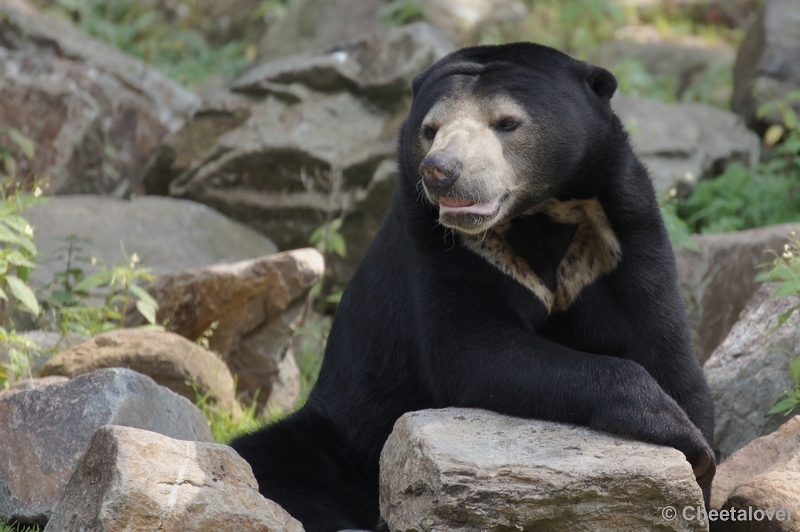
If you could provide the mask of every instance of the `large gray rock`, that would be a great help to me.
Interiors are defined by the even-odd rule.
[[[321,277],[324,271],[324,259],[315,249],[305,248],[240,262],[192,269],[159,276],[151,291],[159,305],[158,322],[168,321],[173,331],[191,340],[197,339],[214,324],[208,346],[221,355],[237,378],[238,398],[250,404],[258,392],[259,408],[291,410],[300,392],[299,371],[289,348],[291,338],[305,314],[306,298],[311,288]]]
[[[396,135],[410,105],[410,79],[454,47],[433,27],[419,23],[385,31],[341,44],[328,53],[306,53],[260,65],[231,84],[234,91],[206,101],[195,119],[169,140],[152,161],[145,179],[155,192],[169,188],[170,194],[204,203],[235,219],[241,220],[273,239],[282,250],[306,247],[311,233],[330,217],[346,213],[341,231],[347,243],[347,258],[334,257],[329,266],[341,283],[348,279],[365,252],[390,204],[396,181],[395,155]]]
[[[102,425],[115,424],[148,430],[181,440],[213,442],[207,422],[200,410],[186,399],[155,383],[152,379],[127,369],[107,369],[76,377],[63,384],[55,384],[22,392],[0,399],[0,486],[0,521],[44,525],[61,496],[69,478],[95,430]]]
[[[750,28],[740,47],[734,67],[734,95],[732,101],[732,107],[736,113],[743,117],[749,125],[763,131],[768,124],[781,122],[780,117],[776,114],[761,120],[756,118],[756,111],[761,104],[782,98],[791,91],[800,90],[800,34],[797,30],[800,25],[800,4],[795,0],[766,0],[755,22]],[[795,100],[794,109],[800,114],[800,100]]]
[[[623,439],[582,427],[509,417],[481,410],[449,408],[408,413],[398,420],[382,451],[380,492],[381,514],[393,532],[480,532],[488,530],[586,531],[707,530],[707,522],[663,519],[661,510],[668,505],[678,509],[702,506],[702,493],[683,454],[674,449]]]
[[[198,98],[141,61],[81,32],[67,21],[49,14],[25,12],[7,0],[0,0],[0,8],[7,14],[0,19],[0,99],[4,104],[0,109],[0,123],[16,128],[35,142],[37,151],[31,162],[15,152],[20,165],[19,175],[26,176],[32,173],[49,180],[50,186],[45,192],[50,194],[93,193],[124,195],[143,192],[142,170],[166,134],[180,127],[198,105]]]
[[[725,340],[713,353],[704,366],[706,376],[714,398],[716,418],[714,447],[719,459],[723,460],[758,437],[770,434],[787,421],[787,417],[780,415],[766,415],[784,391],[792,387],[790,364],[800,349],[800,316],[794,314],[785,324],[773,331],[780,316],[793,306],[800,305],[800,296],[772,298],[777,284],[769,283],[760,287],[742,313],[740,318]]]
[[[699,253],[684,248],[675,250],[679,285],[695,336],[695,349],[699,362],[704,363],[719,344],[723,341],[739,318],[741,312],[759,286],[755,281],[758,266],[774,258],[768,251],[781,252],[792,231],[800,233],[800,224],[782,224],[774,226],[736,232],[693,236],[700,248]]]
[[[760,143],[758,136],[747,129],[743,121],[737,115],[703,104],[696,103],[678,104],[669,104],[646,98],[636,98],[617,94],[611,101],[615,112],[632,132],[631,139],[636,154],[648,168],[657,193],[660,197],[675,186],[683,196],[693,189],[698,179],[717,176],[732,162],[740,162],[753,166],[759,161]]]
[[[800,416],[795,415],[773,433],[756,439],[735,453],[717,468],[712,489],[711,506],[716,509],[733,507],[738,512],[743,510],[747,513],[749,509],[767,511],[774,514],[781,509],[784,513],[784,519],[764,519],[764,530],[800,530],[800,437]],[[753,529],[741,525],[738,529],[731,526],[730,531],[748,531]],[[787,509],[795,514],[786,520]]]
[[[80,195],[76,196],[53,197],[45,204],[26,211],[25,215],[34,229],[39,255],[49,260],[40,261],[32,276],[31,285],[38,290],[52,282],[54,273],[65,270],[65,260],[53,261],[57,249],[65,246],[63,239],[73,234],[92,242],[79,244],[83,249],[82,256],[93,256],[110,267],[123,260],[121,244],[127,254],[137,253],[143,266],[151,268],[156,275],[223,262],[230,262],[252,258],[276,252],[277,248],[271,241],[249,228],[230,220],[205,206],[188,201],[156,197],[138,197],[130,201],[100,196]],[[95,268],[90,264],[78,262],[72,266],[83,268],[85,274],[91,273]]]
[[[120,426],[107,425],[96,430],[45,530],[53,532],[80,532],[90,530],[100,532],[152,531],[171,532],[200,531],[275,532],[303,532],[303,526],[275,503],[261,496],[250,466],[229,447],[224,445],[175,440],[149,431]]]

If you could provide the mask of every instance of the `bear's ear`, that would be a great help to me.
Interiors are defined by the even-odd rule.
[[[617,81],[613,74],[604,68],[590,65],[590,69],[586,79],[588,84],[592,91],[596,93],[600,97],[607,100],[612,97],[617,88]]]

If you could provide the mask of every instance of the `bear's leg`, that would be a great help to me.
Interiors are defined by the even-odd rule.
[[[327,420],[305,408],[289,417],[259,431],[236,439],[230,444],[252,467],[261,494],[277,503],[302,523],[307,532],[335,532],[348,529],[371,529],[379,522],[377,472],[371,475],[350,455],[344,442]]]

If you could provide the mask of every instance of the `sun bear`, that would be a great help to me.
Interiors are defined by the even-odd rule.
[[[694,353],[686,312],[678,293],[674,256],[647,171],[633,153],[622,125],[609,104],[618,83],[610,72],[544,46],[522,43],[468,48],[449,54],[412,80],[413,104],[399,137],[398,162],[400,178],[390,212],[343,295],[330,335],[319,379],[304,408],[276,424],[236,440],[232,446],[251,464],[262,495],[280,504],[311,532],[374,528],[378,520],[378,457],[396,419],[408,411],[452,406],[482,408],[509,415],[577,424],[676,448],[686,455],[702,488],[709,487],[715,471],[712,443],[714,419],[712,398]]]

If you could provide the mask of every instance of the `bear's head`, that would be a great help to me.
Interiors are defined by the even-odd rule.
[[[571,199],[596,196],[605,177],[598,169],[604,166],[605,152],[620,143],[609,138],[622,130],[612,112],[609,101],[617,86],[616,79],[606,70],[575,59],[554,49],[530,43],[465,48],[445,57],[413,79],[413,105],[401,135],[400,164],[404,177],[414,182],[404,184],[416,192],[424,191],[428,209],[437,210],[441,225],[475,235],[520,214],[551,198]]]

